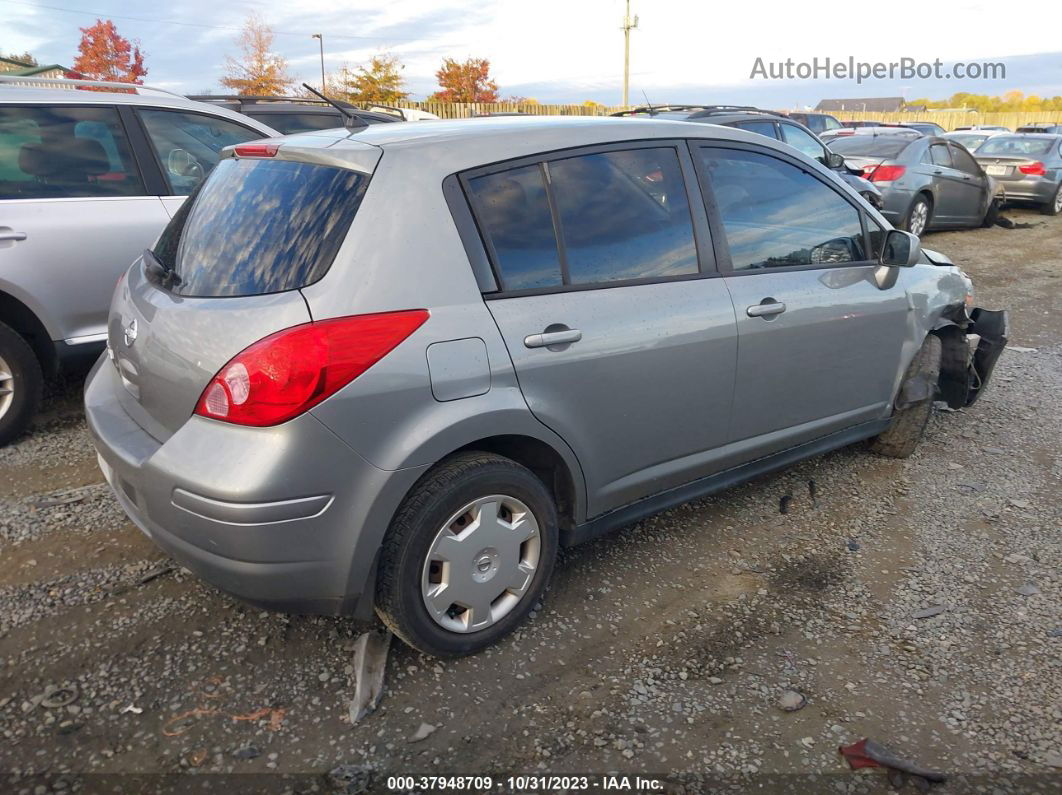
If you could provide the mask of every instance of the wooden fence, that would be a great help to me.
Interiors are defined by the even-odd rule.
[[[1014,129],[1019,126],[1039,122],[1062,123],[1062,110],[1056,111],[991,113],[981,114],[976,112],[950,111],[905,112],[887,113],[836,112],[831,114],[842,120],[870,120],[888,122],[932,121],[949,130],[959,126],[980,125],[1000,125]],[[567,104],[479,103],[395,102],[398,107],[413,108],[430,112],[442,118],[467,118],[482,114],[517,112],[538,115],[586,116],[603,116],[622,110],[622,106]]]

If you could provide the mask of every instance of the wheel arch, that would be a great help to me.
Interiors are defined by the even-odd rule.
[[[42,370],[46,376],[54,375],[58,368],[58,357],[55,346],[44,324],[33,310],[18,298],[6,291],[0,289],[0,320],[22,336],[33,351],[41,365]]]

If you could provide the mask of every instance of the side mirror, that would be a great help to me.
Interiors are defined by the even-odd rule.
[[[910,267],[916,265],[921,256],[920,242],[918,237],[905,231],[893,229],[887,233],[882,248],[880,259],[882,265],[894,267]]]
[[[826,163],[827,167],[833,170],[839,169],[845,167],[845,160],[843,156],[839,154],[831,152],[827,150]]]

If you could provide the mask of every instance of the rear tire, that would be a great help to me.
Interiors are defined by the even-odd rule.
[[[40,404],[43,386],[43,375],[40,362],[24,338],[7,325],[0,323],[0,446],[4,446],[22,434],[29,426]]]
[[[1054,195],[1053,200],[1041,206],[1041,213],[1050,216],[1056,216],[1062,213],[1062,183],[1060,183]]]
[[[990,203],[982,220],[981,227],[984,228],[989,228],[995,225],[998,219],[1000,210],[999,202],[997,199],[993,199]]]
[[[923,194],[919,194],[913,202],[907,214],[904,225],[906,231],[920,237],[929,227],[932,216],[932,202]]]
[[[485,452],[466,452],[443,461],[422,478],[397,510],[381,549],[377,577],[375,608],[382,621],[405,643],[426,654],[442,657],[468,655],[491,645],[516,628],[545,593],[556,557],[559,538],[555,503],[542,481],[526,468],[509,459]],[[526,578],[510,589],[506,585],[522,576]],[[511,527],[515,536],[505,535]]]
[[[930,386],[930,396],[905,408],[894,412],[891,425],[887,430],[870,441],[870,450],[879,455],[896,458],[906,458],[913,454],[923,437],[931,415],[939,381],[942,347],[940,338],[931,334],[926,339],[904,374],[904,383],[921,374]]]

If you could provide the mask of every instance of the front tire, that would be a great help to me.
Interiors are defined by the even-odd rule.
[[[984,228],[989,228],[995,225],[999,217],[1000,209],[999,201],[997,199],[993,199],[990,203],[982,220],[981,227]]]
[[[7,325],[0,323],[0,446],[4,446],[22,434],[29,426],[40,404],[43,386],[43,373],[37,357],[24,338]]]
[[[940,338],[931,334],[926,339],[909,366],[904,376],[903,385],[920,376],[928,388],[928,395],[909,406],[894,412],[892,423],[888,429],[870,441],[870,450],[880,455],[895,458],[906,458],[914,453],[922,439],[933,409],[940,372],[942,346]],[[896,396],[898,401],[905,390],[901,384],[901,395]]]
[[[1052,216],[1056,216],[1062,213],[1062,183],[1060,183],[1054,195],[1053,200],[1041,206],[1041,212],[1046,215]]]
[[[470,654],[485,648],[517,628],[545,592],[556,557],[559,538],[555,503],[542,481],[524,467],[507,458],[484,452],[469,452],[452,456],[428,472],[408,495],[394,517],[379,556],[375,608],[382,621],[404,642],[425,654],[448,657]]]

